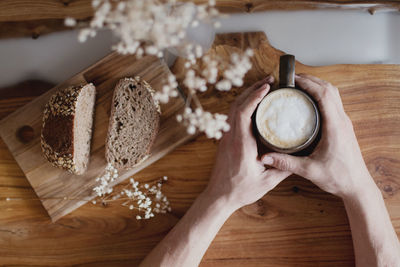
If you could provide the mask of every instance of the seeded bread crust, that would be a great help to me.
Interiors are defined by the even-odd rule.
[[[80,85],[76,86],[71,86],[60,90],[51,97],[44,110],[41,135],[41,147],[44,156],[53,166],[64,169],[72,173],[77,174],[77,166],[73,160],[74,148],[74,138],[73,131],[76,105],[78,97],[82,89],[86,85]]]
[[[106,143],[106,158],[108,162],[118,169],[129,169],[142,162],[149,156],[151,148],[154,142],[158,132],[161,110],[158,101],[154,99],[155,92],[149,84],[138,76],[131,78],[125,78],[120,80],[115,87],[111,109],[111,113],[108,132]],[[130,148],[122,151],[122,146]],[[125,133],[130,137],[125,139]],[[146,133],[143,135],[137,135],[140,133]],[[140,116],[139,121],[135,120]]]

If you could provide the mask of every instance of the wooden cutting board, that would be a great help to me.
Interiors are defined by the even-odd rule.
[[[104,154],[104,147],[108,126],[113,89],[117,81],[121,78],[139,75],[149,82],[155,90],[161,90],[162,86],[170,72],[167,66],[158,58],[148,56],[138,60],[133,56],[121,56],[116,53],[112,53],[97,63],[57,86],[4,119],[0,123],[0,134],[26,176],[53,221],[58,219],[84,204],[94,197],[92,188],[96,185],[95,178],[102,174],[106,165]],[[49,98],[53,94],[60,88],[72,84],[87,83],[92,82],[96,87],[97,92],[94,127],[91,150],[91,155],[88,170],[84,175],[78,176],[54,167],[43,158],[40,145],[40,134],[43,109]],[[121,171],[119,177],[115,183],[118,183],[151,164],[190,138],[184,127],[177,123],[175,115],[183,110],[184,102],[182,96],[174,99],[165,105],[161,105],[162,112],[159,132],[151,151],[150,157],[136,167],[128,171]]]

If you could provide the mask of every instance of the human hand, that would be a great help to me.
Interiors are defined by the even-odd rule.
[[[343,197],[362,191],[365,187],[376,186],[368,171],[364,161],[354,132],[352,123],[344,110],[338,89],[329,83],[311,75],[302,74],[304,75],[296,75],[296,83],[311,95],[317,101],[322,117],[322,133],[320,142],[313,153],[307,157],[297,157],[289,155],[276,153],[268,153],[262,157],[262,162],[281,170],[292,172],[310,180],[324,190],[333,194]]]
[[[215,197],[223,197],[227,198],[229,203],[236,209],[248,204],[255,202],[272,189],[284,179],[292,173],[288,171],[282,171],[275,169],[266,169],[264,165],[258,157],[257,146],[256,141],[252,133],[252,122],[251,117],[258,104],[268,92],[270,88],[269,84],[273,83],[273,76],[268,77],[256,83],[244,91],[231,106],[228,121],[231,127],[230,131],[224,134],[219,144],[216,158],[216,162],[213,169],[209,184],[205,192]]]

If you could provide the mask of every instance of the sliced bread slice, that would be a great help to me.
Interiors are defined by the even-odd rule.
[[[129,169],[145,159],[149,155],[151,147],[154,141],[158,131],[160,118],[160,107],[157,101],[153,97],[154,91],[148,83],[137,76],[134,78],[125,78],[120,80],[117,84],[114,91],[111,109],[111,113],[106,144],[106,161],[118,169]]]
[[[67,170],[72,173],[80,175],[86,171],[89,162],[90,146],[92,133],[94,109],[96,96],[96,90],[93,84],[86,84],[88,85],[73,86],[62,89],[52,96],[46,105],[44,111],[41,135],[41,145],[43,153],[46,159],[55,166]]]

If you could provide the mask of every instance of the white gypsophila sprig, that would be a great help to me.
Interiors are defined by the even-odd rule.
[[[218,60],[211,58],[211,56],[207,55],[205,55],[202,59],[203,63],[204,61],[203,67],[204,65],[201,75],[206,78],[208,83],[213,84],[217,82],[218,74]]]
[[[65,18],[64,22],[65,26],[72,27],[76,26],[77,24],[77,22],[74,18],[68,17],[66,18]]]
[[[217,113],[213,114],[209,112],[205,111],[204,112],[201,108],[197,108],[194,112],[191,108],[187,107],[182,115],[181,114],[177,115],[177,120],[184,123],[187,127],[187,132],[190,134],[194,134],[198,130],[205,133],[208,138],[212,138],[219,139],[222,137],[223,132],[229,132],[230,126],[227,122],[227,116],[223,114],[219,114]]]
[[[207,83],[206,79],[205,79],[200,76],[196,75],[196,73],[193,69],[189,69],[186,73],[185,78],[183,82],[186,87],[193,92],[193,91],[198,90],[201,92],[205,92],[207,89]]]
[[[206,55],[202,57],[201,62],[202,69],[196,71],[190,67],[193,65],[186,66],[187,69],[183,83],[188,88],[191,98],[197,100],[196,91],[205,92],[208,88],[207,84],[215,84],[216,89],[223,91],[228,91],[234,86],[243,86],[243,79],[245,75],[252,66],[250,58],[254,55],[252,49],[246,49],[243,54],[236,53],[232,54],[228,67],[224,68],[225,63],[222,58],[217,55]],[[213,114],[202,109],[199,101],[196,102],[198,107],[194,112],[188,105],[183,114],[177,115],[177,120],[185,125],[189,134],[193,134],[197,131],[204,132],[208,138],[221,138],[223,133],[229,130],[229,125],[227,122],[227,116],[222,114]],[[219,72],[222,72],[223,79],[217,82]]]
[[[168,177],[164,176],[162,180],[151,186],[148,184],[141,184],[130,177],[130,183],[117,193],[110,195],[113,191],[111,184],[118,176],[117,170],[110,164],[108,164],[104,175],[96,179],[100,184],[93,189],[96,193],[97,196],[101,198],[101,203],[105,205],[107,203],[111,201],[123,200],[124,201],[122,205],[127,207],[132,210],[137,210],[140,214],[136,215],[136,219],[149,219],[154,216],[154,213],[165,213],[171,210],[170,204],[166,196],[162,192],[162,182],[167,181]],[[93,200],[92,203],[96,204],[97,200]]]
[[[234,86],[239,87],[243,85],[243,79],[246,73],[250,70],[252,66],[250,58],[253,56],[253,51],[249,47],[243,54],[233,53],[231,56],[231,64],[228,68],[224,70],[223,75],[223,79],[216,83],[216,88],[222,91],[226,91],[230,90]]]
[[[93,37],[99,29],[107,28],[112,30],[120,40],[113,48],[115,50],[122,54],[135,54],[139,57],[145,54],[150,55],[155,55],[162,57],[164,48],[177,47],[181,47],[186,48],[186,45],[196,49],[193,53],[198,57],[204,53],[200,46],[194,46],[185,39],[188,28],[198,26],[200,21],[211,21],[218,16],[219,12],[215,7],[215,1],[211,0],[207,4],[199,5],[195,5],[192,3],[179,3],[175,0],[167,0],[163,1],[155,0],[127,0],[123,1],[101,0],[93,0],[92,5],[95,11],[94,16],[88,27],[81,30],[78,39],[82,42],[86,41],[88,37]],[[77,22],[69,18],[64,21],[67,26],[75,26]]]
[[[177,90],[178,84],[174,75],[170,74],[168,77],[167,83],[163,85],[162,90],[163,91],[156,91],[156,93],[154,95],[155,100],[159,101],[162,103],[166,103],[168,102],[170,97],[176,97],[178,96],[178,92]]]
[[[190,90],[185,112],[177,117],[187,128],[188,133],[192,134],[198,131],[205,132],[207,137],[219,139],[224,131],[228,131],[227,115],[213,114],[203,110],[196,96],[196,92],[205,92],[211,86],[221,91],[227,91],[236,86],[242,86],[244,76],[251,67],[252,50],[248,49],[242,54],[236,53],[232,54],[228,63],[224,57],[217,54],[205,55],[202,46],[188,40],[187,35],[188,30],[199,26],[201,22],[212,23],[217,29],[221,24],[216,19],[220,15],[215,6],[216,0],[209,0],[207,4],[197,5],[190,3],[184,3],[173,0],[127,0],[123,1],[105,0],[93,0],[92,5],[95,11],[94,16],[88,27],[81,29],[79,36],[79,41],[84,41],[89,37],[93,37],[99,29],[106,28],[111,29],[119,39],[118,43],[114,45],[113,49],[122,54],[134,54],[138,57],[145,55],[154,55],[162,58],[164,49],[169,48],[175,48],[183,53],[186,58],[184,65],[186,72],[183,77],[183,84]],[[161,91],[157,91],[154,95],[155,99],[163,103],[167,103],[171,97],[178,97],[178,84],[174,75],[170,75],[163,86]],[[191,100],[197,100],[197,108],[194,112],[190,107]],[[69,26],[76,25],[76,21],[69,17],[65,22]],[[102,193],[104,189],[98,188],[96,192]]]
[[[105,172],[102,176],[98,177],[97,177],[95,181],[99,183],[99,185],[93,188],[93,189],[98,197],[102,197],[108,194],[112,193],[113,189],[111,185],[111,183],[115,181],[118,177],[118,173],[117,169],[113,167],[109,162],[105,168]]]
[[[252,49],[246,49],[243,54],[233,53],[231,56],[229,64],[225,63],[223,58],[222,58],[217,55],[204,55],[201,59],[200,63],[201,68],[197,71],[193,68],[198,67],[191,63],[190,59],[186,60],[185,66],[187,69],[183,83],[193,94],[196,91],[204,92],[208,88],[207,84],[215,84],[216,89],[223,91],[229,91],[234,86],[239,87],[243,85],[243,79],[245,75],[252,67],[251,60],[253,53]],[[222,79],[218,81],[218,76],[219,72],[222,73]]]
[[[149,219],[154,216],[154,213],[165,213],[171,210],[170,204],[166,196],[161,192],[162,186],[162,182],[159,182],[155,185],[149,186],[151,185],[147,184],[141,185],[131,177],[130,182],[131,187],[125,189],[120,193],[129,199],[123,203],[124,206],[128,206],[131,210],[135,209],[145,214],[141,215],[137,215],[135,219]],[[167,177],[165,175],[162,180],[167,181]]]
[[[122,54],[134,54],[138,57],[145,55],[154,55],[162,58],[164,49],[169,48],[175,48],[182,52],[186,59],[184,66],[187,70],[183,78],[183,83],[189,90],[189,102],[196,97],[196,92],[204,92],[208,89],[208,85],[215,85],[216,90],[227,91],[234,86],[242,86],[244,76],[251,67],[252,50],[248,49],[243,54],[233,53],[229,62],[217,55],[205,55],[202,46],[190,41],[186,37],[188,30],[199,26],[201,22],[212,23],[215,28],[221,26],[220,22],[216,20],[220,14],[215,7],[216,0],[209,0],[207,4],[198,5],[170,0],[161,1],[157,0],[127,0],[123,1],[105,0],[93,0],[92,5],[95,11],[94,16],[88,27],[81,29],[79,36],[79,41],[84,41],[89,37],[93,37],[99,29],[106,28],[111,29],[120,40],[112,48]],[[223,130],[229,128],[225,115],[213,114],[202,110],[201,104],[197,102],[199,109],[195,112],[191,111],[177,117],[187,126],[188,133],[193,133],[197,131],[204,131],[209,138],[221,138]],[[167,103],[171,97],[178,97],[177,88],[178,84],[174,75],[170,75],[160,91],[155,92],[154,98],[162,103]],[[73,26],[77,24],[71,17],[65,20],[66,25]],[[202,69],[197,67],[201,61]],[[223,79],[218,80],[219,73]]]

